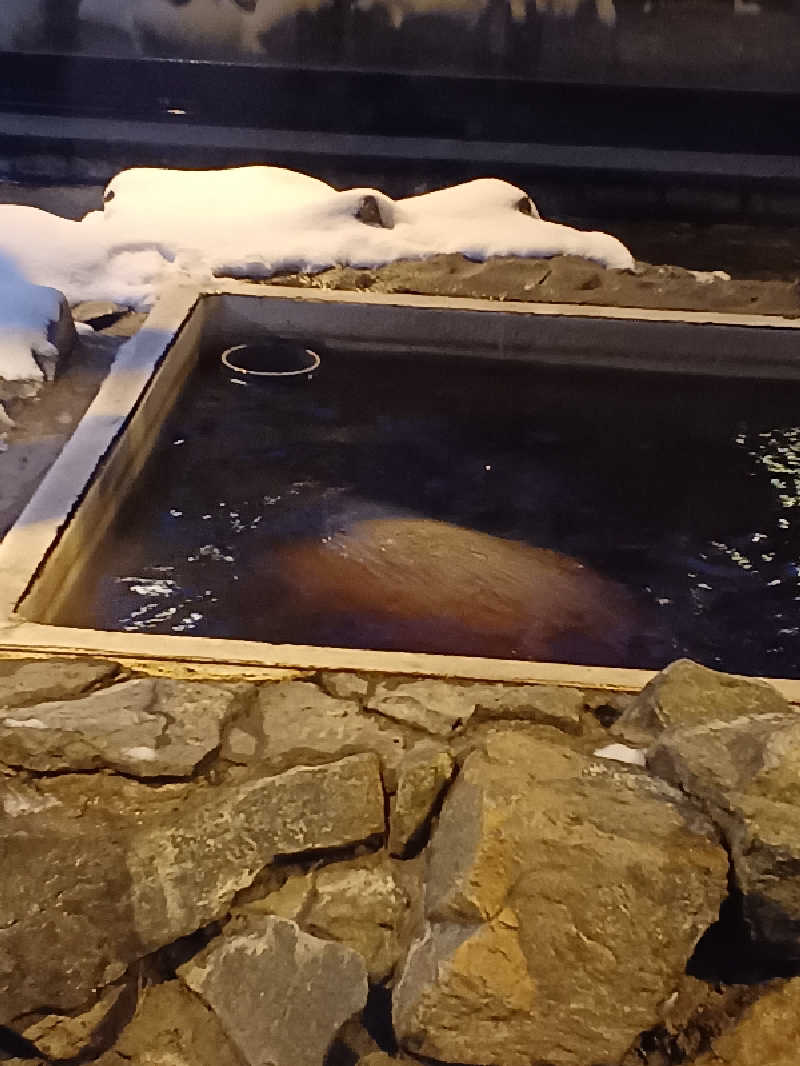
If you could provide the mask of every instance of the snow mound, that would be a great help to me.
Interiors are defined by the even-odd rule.
[[[50,326],[59,319],[61,308],[61,294],[52,288],[34,284],[21,277],[11,261],[0,254],[0,379],[19,382],[41,383],[45,377],[36,357],[53,358],[57,356],[57,348],[47,339]]]
[[[46,342],[45,320],[57,295],[36,294],[35,285],[62,291],[69,301],[106,300],[141,309],[150,307],[165,284],[179,280],[200,283],[215,275],[267,277],[282,271],[319,271],[335,265],[375,267],[401,259],[420,259],[437,253],[460,253],[476,261],[496,256],[547,257],[562,254],[582,256],[613,268],[633,268],[633,258],[621,242],[606,233],[581,231],[542,220],[522,190],[499,179],[481,179],[438,191],[396,201],[373,189],[338,191],[317,178],[276,167],[254,166],[217,171],[182,171],[139,168],[122,172],[107,185],[103,208],[76,222],[29,207],[0,204],[0,378],[11,379],[31,373],[32,352]]]
[[[417,259],[439,253],[455,252],[479,260],[508,254],[530,257],[577,254],[611,267],[632,268],[634,259],[620,242],[607,234],[580,231],[540,219],[522,189],[496,179],[482,179],[395,202],[375,189],[336,190],[316,178],[274,167],[256,166],[214,172],[185,172],[141,168],[120,173],[107,187],[104,211],[87,217],[82,224],[100,228],[112,242],[147,239],[168,247],[169,257],[201,259],[216,274],[268,276],[283,270],[317,271],[337,264],[373,268],[400,259]],[[374,224],[364,224],[362,209],[368,200],[373,208]],[[520,203],[527,203],[530,215],[520,210]]]

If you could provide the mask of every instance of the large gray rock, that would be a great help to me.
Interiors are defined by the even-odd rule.
[[[69,660],[53,659],[42,660],[29,659],[25,660],[0,660],[0,708],[9,709],[34,705],[42,702],[75,698],[100,685],[108,682],[119,674],[119,666],[115,663],[92,659]]]
[[[688,727],[704,721],[729,721],[747,715],[789,712],[790,707],[775,689],[763,681],[743,678],[714,671],[689,660],[677,660],[669,665],[651,680],[625,710],[611,730],[634,745],[647,744],[666,729],[681,726]]]
[[[569,734],[578,735],[582,732],[582,713],[584,705],[584,693],[579,689],[548,685],[536,685],[486,684],[474,687],[473,692],[475,699],[475,718],[479,720],[521,720],[534,724],[551,726]]]
[[[374,690],[366,699],[366,709],[437,736],[447,736],[461,732],[470,722],[497,719],[513,719],[551,726],[572,734],[580,734],[583,697],[581,691],[552,686],[473,683],[430,679],[408,680],[401,678],[389,678],[376,684]]]
[[[754,938],[764,946],[800,959],[800,717],[794,711],[783,714],[763,714],[668,731],[647,752],[650,769],[700,801],[723,830],[729,848],[737,884],[742,893],[744,914]]]
[[[274,772],[302,763],[307,764],[330,762],[346,755],[371,751],[377,754],[385,767],[391,771],[403,754],[405,732],[360,712],[356,702],[331,696],[311,682],[294,681],[268,684],[261,688],[256,705],[250,713],[237,720],[228,731],[222,750],[223,756],[239,764],[255,764]]]
[[[296,923],[273,917],[249,920],[244,929],[218,939],[179,970],[179,975],[211,1008],[249,1066],[322,1066],[324,1057],[339,1027],[366,1004],[367,976],[361,956],[347,947],[313,937],[300,930]]]
[[[170,981],[146,989],[132,1019],[119,1036],[112,1049],[96,1060],[97,1066],[242,1066],[242,1062],[215,1014],[178,981]]]
[[[425,929],[412,947],[394,995],[393,1014],[399,1041],[410,1052],[450,1062],[526,1066],[545,1062],[563,1066],[616,1064],[639,1033],[660,1021],[662,1005],[675,990],[699,936],[715,919],[726,892],[727,858],[711,825],[678,793],[635,769],[584,756],[564,746],[514,733],[489,738],[485,752],[471,754],[446,800],[429,847]]]
[[[40,1008],[67,1011],[82,1007],[93,990],[117,979],[134,960],[225,915],[233,899],[274,857],[347,846],[384,832],[384,798],[376,756],[362,754],[320,767],[299,767],[275,777],[257,777],[234,785],[211,788],[178,784],[155,788],[117,777],[69,775],[41,781],[31,796],[24,795],[0,820],[0,1023]]]
[[[191,774],[201,760],[219,746],[222,726],[238,709],[240,697],[236,689],[209,684],[149,679],[138,679],[103,689],[86,696],[0,711],[0,762],[34,771],[81,770],[108,768],[141,777],[183,776]]]
[[[647,762],[651,771],[705,803],[725,809],[730,809],[743,792],[782,803],[800,804],[800,778],[793,777],[800,767],[800,715],[789,710],[785,713],[747,716],[729,721],[713,721],[667,731],[647,750]]]
[[[389,679],[378,682],[366,703],[367,709],[387,718],[435,735],[447,736],[463,728],[475,712],[474,686],[433,679],[406,680],[402,679]]]

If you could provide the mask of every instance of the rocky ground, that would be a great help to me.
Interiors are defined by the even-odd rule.
[[[635,697],[571,689],[328,673],[257,684],[191,682],[136,676],[107,661],[80,660],[0,661],[0,1048],[12,1062],[155,1066],[390,1066],[391,1062],[542,1066],[791,1066],[800,1034],[800,842],[798,837],[800,725],[797,711],[765,683],[724,676],[683,660],[668,667]]]
[[[471,261],[458,254],[432,256],[424,261],[400,261],[375,270],[338,267],[313,275],[291,275],[269,281],[273,284],[299,285],[339,290],[367,290],[385,293],[404,293],[530,302],[541,302],[670,310],[712,311],[740,314],[761,314],[794,317],[800,315],[800,287],[794,278],[733,278],[724,271],[701,271],[675,266],[655,266],[639,261],[633,271],[606,268],[575,256],[558,256],[548,259],[495,258],[482,263]]]

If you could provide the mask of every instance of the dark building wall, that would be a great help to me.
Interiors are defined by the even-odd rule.
[[[452,74],[496,74],[544,81],[782,91],[800,90],[800,0],[330,0],[2,0],[0,7],[0,50],[134,57],[219,59],[250,64],[279,64]]]

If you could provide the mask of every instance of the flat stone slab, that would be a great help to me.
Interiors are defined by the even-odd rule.
[[[275,772],[300,764],[307,765],[328,762],[350,754],[372,751],[379,756],[385,768],[394,769],[405,749],[405,730],[361,713],[358,700],[331,696],[313,683],[299,680],[264,685],[251,712],[237,721],[227,733],[221,753],[227,758],[241,764],[255,764]]]
[[[190,775],[200,761],[220,745],[222,724],[237,711],[240,697],[234,689],[208,684],[149,679],[139,679],[112,686],[83,697],[0,711],[0,763],[36,771],[112,769],[145,778]]]
[[[110,681],[119,674],[120,668],[116,663],[100,660],[86,659],[0,660],[0,710],[30,706],[44,702],[76,698],[90,690]]]
[[[552,686],[532,686],[479,683],[457,683],[434,679],[404,680],[390,679],[376,683],[372,693],[365,700],[365,709],[436,736],[446,737],[463,731],[471,721],[498,719],[513,719],[551,726],[573,734],[580,734],[583,697],[579,690],[563,689]]]

